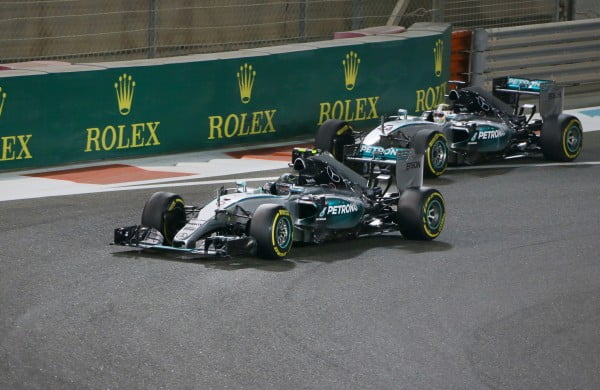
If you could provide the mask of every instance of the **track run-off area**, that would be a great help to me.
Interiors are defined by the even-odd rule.
[[[256,186],[285,172],[289,159],[277,144],[253,154],[227,150],[6,173],[0,174],[0,389],[282,388],[355,389],[597,389],[600,385],[600,230],[600,131],[585,131],[583,151],[575,163],[558,164],[536,159],[520,159],[482,166],[451,168],[444,176],[424,183],[441,191],[447,204],[447,220],[441,236],[433,242],[414,242],[392,234],[294,247],[286,261],[265,261],[249,257],[197,258],[111,246],[113,228],[139,223],[143,204],[154,191],[164,190],[179,193],[187,203],[201,205],[212,199],[218,187],[243,179]]]

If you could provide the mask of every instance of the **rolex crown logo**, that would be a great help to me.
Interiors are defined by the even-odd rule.
[[[350,51],[342,62],[344,69],[345,83],[346,89],[350,91],[353,90],[356,84],[360,62],[360,58],[358,56],[354,51]]]
[[[7,96],[6,92],[3,91],[1,87],[0,88],[0,117],[1,117],[3,110],[4,104]]]
[[[246,104],[250,102],[254,80],[256,76],[256,72],[251,65],[248,65],[247,63],[240,67],[239,73],[237,71],[237,76],[240,96],[242,103]]]
[[[132,76],[124,73],[123,75],[119,76],[118,81],[114,85],[116,91],[117,101],[119,109],[120,114],[124,116],[130,114],[136,82],[132,78]]]
[[[442,40],[438,39],[435,44],[433,50],[434,57],[435,75],[440,78],[442,72],[443,60],[443,49],[444,45]]]

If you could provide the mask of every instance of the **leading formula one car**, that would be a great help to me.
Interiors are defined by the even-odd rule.
[[[423,155],[411,149],[404,153],[397,153],[395,183],[391,183],[388,177],[378,177],[369,181],[334,158],[330,153],[307,149],[294,149],[291,166],[294,170],[261,187],[251,188],[241,181],[232,189],[219,188],[216,198],[203,207],[185,205],[181,197],[173,193],[157,192],[147,201],[142,212],[141,224],[119,228],[114,230],[114,244],[183,252],[192,254],[225,256],[239,254],[250,254],[265,258],[283,258],[289,253],[293,242],[319,243],[331,239],[398,231],[407,239],[432,240],[439,236],[445,223],[445,204],[441,193],[434,189],[422,187],[422,167]],[[383,189],[376,183],[387,183]]]
[[[448,104],[441,104],[436,110],[426,111],[420,116],[408,116],[406,110],[400,110],[397,116],[382,119],[382,124],[366,133],[354,131],[349,123],[338,120],[330,120],[323,123],[315,137],[315,148],[329,151],[359,172],[368,171],[365,167],[387,161],[393,161],[397,152],[409,148],[425,148],[425,175],[431,177],[439,176],[444,173],[448,164],[471,164],[498,159],[508,159],[518,157],[542,155],[548,160],[561,161],[571,161],[577,158],[582,149],[583,134],[581,122],[574,116],[562,113],[563,88],[548,80],[535,80],[511,77],[493,79],[493,93],[478,87],[469,87],[451,90],[448,96]],[[534,104],[520,104],[520,95],[532,95],[538,97],[540,119],[536,117],[538,107]]]

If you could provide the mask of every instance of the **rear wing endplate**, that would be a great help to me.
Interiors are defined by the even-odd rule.
[[[417,153],[413,148],[399,151],[396,156],[396,187],[400,193],[409,188],[415,188],[422,187],[423,183],[423,175],[424,155],[421,153]]]

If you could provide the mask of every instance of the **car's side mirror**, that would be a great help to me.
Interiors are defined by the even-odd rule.
[[[293,165],[293,169],[296,171],[303,171],[305,168],[306,170],[307,165],[305,160],[301,158],[297,158],[294,162]]]

